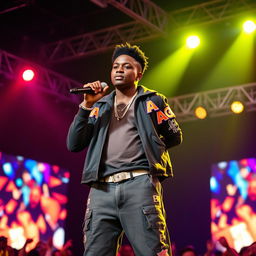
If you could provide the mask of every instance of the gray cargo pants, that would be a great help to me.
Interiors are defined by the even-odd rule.
[[[124,231],[134,250],[136,256],[171,256],[169,236],[166,224],[164,207],[162,197],[162,187],[157,178],[153,178],[149,175],[145,174],[119,183],[95,183],[91,189],[88,198],[84,224],[84,243],[85,247],[84,256],[115,256],[122,240],[123,233]]]

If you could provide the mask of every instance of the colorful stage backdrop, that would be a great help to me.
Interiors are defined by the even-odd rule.
[[[212,174],[210,182],[212,196],[211,201],[211,230],[213,238],[216,240],[223,236],[228,240],[229,244],[239,252],[242,247],[250,245],[254,241],[256,241],[256,158],[248,158],[237,161],[221,162],[212,166]]]
[[[34,247],[39,240],[47,241],[51,237],[55,247],[60,248],[63,244],[65,235],[64,228],[65,221],[67,214],[66,206],[67,202],[67,191],[70,175],[69,171],[63,169],[58,166],[40,162],[19,156],[12,156],[0,152],[0,235],[6,236],[10,245],[15,248],[19,249],[23,246],[27,238],[32,238],[33,242],[28,245],[28,250]]]

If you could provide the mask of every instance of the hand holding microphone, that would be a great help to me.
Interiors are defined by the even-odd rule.
[[[82,103],[82,105],[86,108],[91,108],[93,104],[103,97],[106,93],[109,87],[105,82],[96,81],[94,82],[85,84],[82,88],[78,88],[70,89],[70,93],[80,94],[84,94],[84,100]]]

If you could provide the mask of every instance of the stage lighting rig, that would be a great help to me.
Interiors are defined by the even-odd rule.
[[[254,21],[250,20],[249,20],[245,22],[244,21],[243,27],[244,31],[249,34],[254,32],[256,29],[256,25]]]
[[[238,114],[242,113],[244,109],[244,106],[242,102],[240,101],[233,101],[230,107],[233,113]]]
[[[194,35],[190,36],[189,36],[186,41],[186,43],[187,47],[192,49],[198,47],[200,43],[200,38],[198,36]]]
[[[22,77],[24,81],[29,82],[33,80],[35,76],[35,72],[31,69],[27,69],[22,72]]]
[[[207,111],[204,107],[200,106],[199,106],[195,109],[195,113],[194,111],[196,117],[199,119],[205,119],[207,116]]]

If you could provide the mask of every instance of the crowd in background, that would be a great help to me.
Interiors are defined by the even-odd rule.
[[[256,242],[255,242],[248,246],[244,247],[238,252],[230,246],[225,238],[221,237],[217,242],[217,243],[210,240],[206,241],[206,249],[204,254],[198,254],[194,246],[189,245],[185,247],[180,250],[177,249],[174,243],[172,243],[172,255],[175,256],[256,256]],[[23,247],[19,250],[13,248],[8,245],[7,237],[0,236],[0,256],[75,256],[72,252],[72,241],[68,240],[62,248],[63,249],[58,249],[54,248],[52,244],[51,239],[47,242],[41,241],[38,242],[35,248],[27,252],[25,247],[32,242],[32,239],[27,239]],[[131,246],[127,244],[123,244],[118,252],[117,256],[135,256]]]
[[[71,249],[72,245],[72,241],[70,240],[69,239],[61,249],[55,249],[52,243],[52,241],[50,238],[48,242],[40,241],[39,241],[33,249],[27,252],[26,248],[28,244],[32,242],[34,240],[30,239],[27,239],[23,247],[19,250],[13,248],[8,245],[8,242],[6,237],[2,236],[0,238],[0,256],[73,256],[72,250]]]

